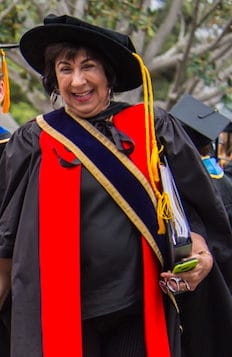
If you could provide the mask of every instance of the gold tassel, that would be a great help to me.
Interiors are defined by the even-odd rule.
[[[3,49],[1,49],[2,65],[2,69],[4,88],[4,95],[2,108],[2,112],[4,113],[8,113],[10,106],[10,88],[9,83],[8,70],[5,55],[5,53]]]
[[[151,159],[151,169],[155,182],[158,183],[160,179],[159,176],[159,169],[158,171],[159,163],[159,154],[158,147],[154,145],[152,146]]]
[[[165,227],[164,220],[165,220],[170,217],[169,214],[170,213],[168,209],[169,199],[169,197],[166,192],[164,192],[158,201],[157,206],[157,217],[159,225],[158,234],[163,234],[161,233],[165,232]]]
[[[134,53],[132,54],[137,60],[139,62],[142,76],[143,84],[144,103],[145,113],[146,146],[148,171],[151,183],[153,189],[157,199],[157,212],[158,230],[158,234],[164,234],[166,231],[165,221],[168,221],[172,216],[170,201],[168,194],[165,192],[161,193],[158,188],[160,185],[160,170],[159,172],[160,162],[159,151],[156,139],[154,117],[154,108],[153,97],[152,84],[149,72],[147,68],[144,64],[142,58],[138,54]]]

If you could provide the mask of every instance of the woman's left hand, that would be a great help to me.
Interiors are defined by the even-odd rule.
[[[208,274],[211,270],[213,265],[213,258],[211,254],[203,237],[196,233],[192,232],[191,234],[192,240],[192,254],[189,258],[197,258],[198,262],[195,268],[189,271],[175,274],[170,271],[161,273],[161,286],[166,286],[170,291],[175,292],[194,291],[200,283]]]

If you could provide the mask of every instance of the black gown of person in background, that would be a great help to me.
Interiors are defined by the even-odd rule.
[[[232,181],[225,172],[223,172],[223,176],[219,178],[217,178],[211,177],[214,185],[216,189],[219,193],[221,197],[227,213],[231,226],[232,228]]]
[[[232,179],[232,160],[230,160],[224,167],[224,171],[227,176],[231,179]]]

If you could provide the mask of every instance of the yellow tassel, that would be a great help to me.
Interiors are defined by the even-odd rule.
[[[154,179],[156,183],[158,183],[160,179],[159,176],[159,169],[158,169],[160,161],[159,158],[159,152],[157,146],[153,145],[152,149],[151,158],[151,168]]]
[[[143,84],[144,103],[145,117],[146,142],[147,162],[150,180],[155,193],[159,196],[158,190],[154,180],[156,176],[156,181],[158,182],[159,173],[157,171],[154,178],[154,170],[156,170],[156,166],[154,163],[157,157],[156,152],[156,141],[154,125],[154,118],[153,99],[153,95],[151,81],[149,72],[143,62],[141,58],[137,53],[132,53],[137,60],[139,62],[142,76]],[[154,149],[153,158],[153,170],[151,165],[151,153]],[[150,113],[149,111],[150,108]]]
[[[169,196],[167,192],[160,192],[158,187],[162,186],[160,184],[160,160],[159,151],[156,139],[154,117],[154,108],[153,97],[152,84],[150,74],[147,68],[144,64],[142,58],[138,54],[134,53],[132,54],[137,60],[139,62],[142,76],[143,84],[144,105],[145,115],[146,144],[147,162],[148,170],[151,183],[153,189],[156,196],[157,202],[157,212],[158,230],[158,234],[163,234],[166,232],[166,228],[165,223],[172,218],[171,206]]]
[[[173,213],[171,210],[170,200],[169,196],[167,192],[163,192],[159,199],[158,198],[157,209],[157,219],[159,223],[159,227],[158,234],[164,234],[166,230],[166,228],[164,222],[166,222],[172,219],[173,217]]]
[[[166,230],[165,224],[163,219],[162,210],[162,198],[160,197],[157,202],[157,217],[158,225],[158,229],[157,233],[160,234],[165,234]]]
[[[2,70],[4,86],[4,97],[3,101],[2,110],[3,113],[7,113],[9,111],[10,105],[10,88],[9,83],[8,70],[5,55],[5,53],[3,49],[1,49],[2,65]]]

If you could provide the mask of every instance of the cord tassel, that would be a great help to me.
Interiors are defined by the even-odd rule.
[[[159,171],[160,163],[159,151],[157,143],[155,133],[154,112],[153,97],[152,84],[149,71],[138,54],[133,53],[134,57],[136,58],[140,65],[143,83],[144,104],[145,116],[146,143],[147,161],[148,170],[151,183],[153,189],[157,200],[157,212],[158,230],[158,234],[163,234],[166,232],[166,228],[165,223],[170,215],[171,210],[170,205],[170,201],[167,193],[161,193],[159,190],[161,180],[160,177],[160,169]]]

